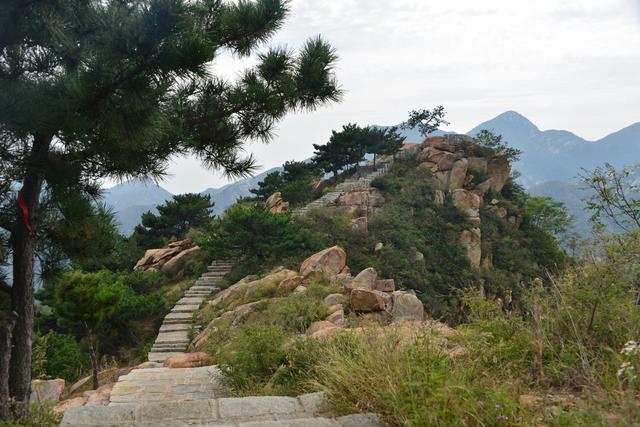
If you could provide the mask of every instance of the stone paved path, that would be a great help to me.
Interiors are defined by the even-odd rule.
[[[137,368],[120,377],[113,387],[108,406],[81,406],[66,410],[60,426],[65,427],[280,427],[384,427],[375,414],[357,414],[341,417],[334,417],[322,393],[313,393],[295,397],[268,396],[236,398],[224,397],[224,389],[221,372],[214,366],[194,368],[166,368],[160,363],[174,353],[184,351],[188,345],[192,314],[215,288],[215,283],[231,266],[227,263],[217,263],[190,289],[165,319],[155,344],[145,368]]]
[[[180,427],[184,426],[219,427],[377,427],[384,426],[374,414],[358,414],[341,417],[333,417],[322,392],[293,397],[270,396],[235,398],[222,397],[224,390],[221,373],[213,366],[197,368],[165,368],[158,364],[154,367],[132,370],[129,374],[121,376],[113,388],[109,404],[105,406],[87,406],[67,409],[60,427]]]
[[[190,341],[190,333],[192,326],[193,315],[198,309],[205,298],[217,290],[216,284],[230,270],[232,265],[230,261],[216,260],[208,267],[208,271],[199,278],[192,287],[187,290],[184,295],[165,318],[155,342],[148,355],[148,360],[152,362],[163,362],[174,354],[186,351]]]
[[[326,206],[335,205],[341,195],[349,191],[370,187],[372,181],[376,178],[383,175],[387,172],[390,165],[387,163],[381,163],[377,170],[370,172],[364,176],[360,177],[356,179],[350,178],[337,185],[334,190],[325,194],[319,198],[300,208],[294,212],[298,215],[302,215],[313,209]],[[373,164],[368,162],[366,166],[372,165]]]

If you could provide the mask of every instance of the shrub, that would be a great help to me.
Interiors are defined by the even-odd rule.
[[[231,386],[234,393],[249,394],[253,391],[258,392],[286,360],[286,354],[282,347],[285,339],[285,335],[280,328],[272,325],[248,325],[234,331],[232,339],[234,344],[233,349],[223,350],[218,355],[218,365],[224,374],[229,386]]]
[[[49,331],[46,335],[35,334],[34,339],[34,354],[32,366],[33,376],[39,378],[64,378],[68,383],[72,383],[88,372],[91,366],[89,355],[83,351],[78,343],[73,337],[61,334],[54,331]]]
[[[28,411],[24,411],[24,413],[15,416],[7,420],[0,420],[0,427],[57,427],[62,419],[63,414],[52,411],[52,404],[39,404],[31,404]]]
[[[168,282],[167,278],[161,273],[156,271],[150,272],[145,272],[141,270],[135,270],[129,273],[125,273],[121,274],[122,283],[132,289],[136,294],[147,294],[159,289]]]
[[[312,382],[317,388],[326,391],[331,402],[340,412],[347,413],[358,411],[375,412],[380,414],[394,425],[520,425],[524,414],[513,399],[518,393],[507,383],[496,383],[478,371],[450,358],[432,345],[428,336],[409,344],[401,344],[401,338],[396,336],[384,336],[343,334],[325,341],[323,346],[314,349],[318,354],[312,376]]]

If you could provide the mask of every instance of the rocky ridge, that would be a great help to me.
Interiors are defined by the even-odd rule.
[[[465,213],[471,227],[461,232],[460,239],[466,250],[467,257],[472,266],[479,268],[482,262],[482,242],[480,209],[484,202],[485,195],[491,191],[500,193],[510,176],[511,166],[506,156],[500,153],[488,155],[481,150],[474,151],[473,146],[477,147],[476,141],[469,136],[452,134],[450,135],[429,137],[414,150],[415,159],[420,162],[418,167],[429,170],[433,175],[438,185],[435,197],[436,202],[442,204],[448,194],[454,205]],[[507,211],[498,205],[499,201],[493,198],[488,209],[500,217],[507,217]],[[514,217],[508,220],[517,226],[520,220]],[[490,259],[489,253],[486,258]]]

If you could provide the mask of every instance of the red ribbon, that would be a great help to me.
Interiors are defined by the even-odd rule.
[[[26,229],[30,232],[28,233],[32,233],[32,229],[31,225],[29,221],[29,211],[23,191],[23,189],[21,189],[18,194],[18,204],[22,212],[24,222]]]

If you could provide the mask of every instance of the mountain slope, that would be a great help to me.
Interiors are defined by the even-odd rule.
[[[466,134],[474,135],[484,128],[502,135],[508,144],[523,151],[520,161],[513,166],[522,174],[521,183],[527,187],[532,187],[546,181],[574,181],[582,169],[592,169],[607,162],[619,167],[637,162],[640,158],[640,123],[632,125],[597,141],[588,141],[570,132],[561,130],[551,130],[543,131],[517,112],[509,111],[477,126]]]

